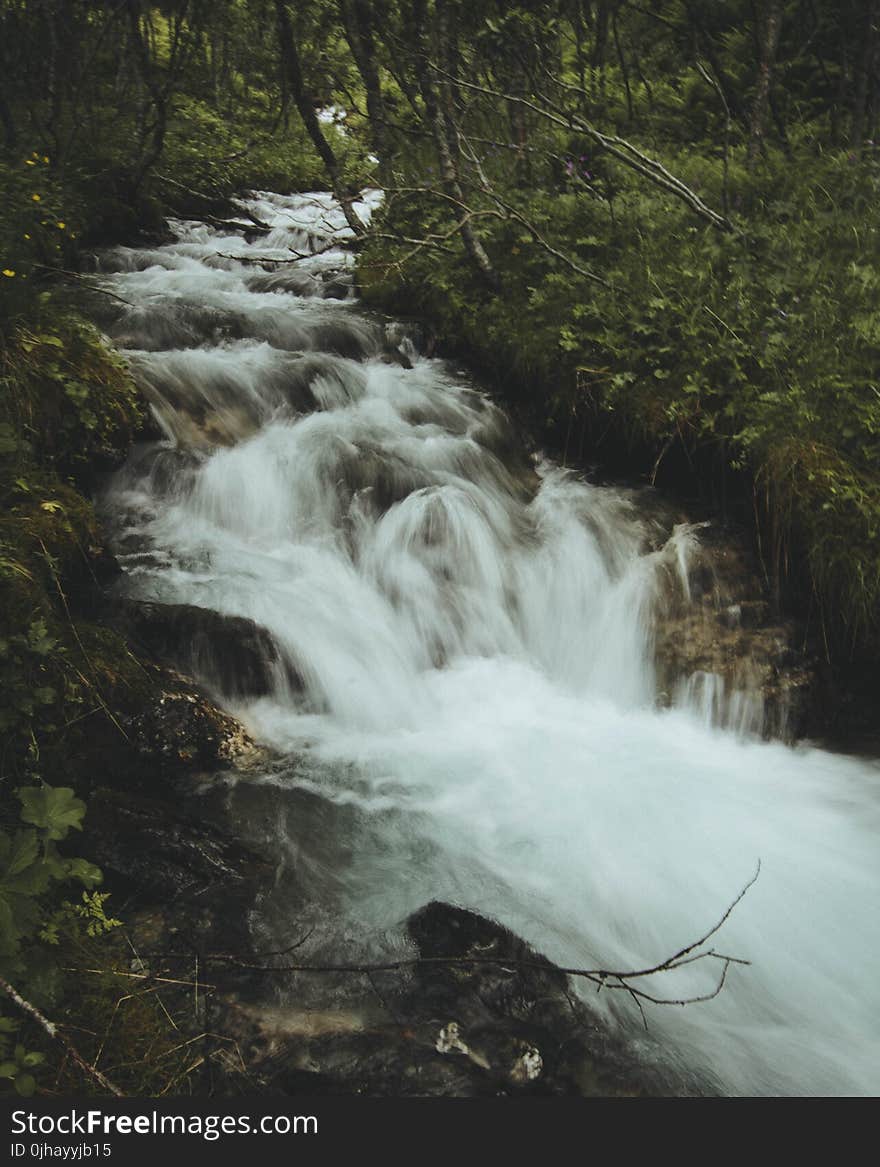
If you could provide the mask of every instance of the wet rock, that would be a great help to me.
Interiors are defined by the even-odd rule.
[[[394,364],[398,365],[406,370],[410,370],[414,367],[412,361],[408,355],[398,348],[389,345],[383,348],[381,359],[385,364]]]
[[[142,898],[163,899],[223,885],[226,895],[233,886],[250,886],[256,878],[266,875],[267,864],[238,842],[196,816],[195,806],[187,809],[185,798],[161,791],[158,797],[102,789],[90,798],[88,813],[88,841],[95,859],[104,871],[136,889]],[[233,914],[231,903],[227,909],[231,921]]]
[[[683,701],[701,708],[709,721],[722,727],[792,740],[809,731],[817,677],[815,661],[799,647],[800,636],[794,622],[774,619],[754,554],[742,535],[706,524],[698,531],[698,545],[688,558],[686,580],[673,579],[665,597],[665,610],[658,614],[655,638],[655,658],[660,689],[666,701]]]
[[[324,274],[322,278],[322,284],[321,295],[326,299],[346,300],[352,294],[353,280],[351,273],[340,271],[332,271]]]
[[[469,911],[435,901],[414,914],[404,925],[417,960],[409,972],[373,974],[362,999],[352,1001],[349,993],[342,1013],[350,1023],[306,1025],[301,1009],[309,994],[324,993],[323,1008],[315,1001],[313,1016],[327,1018],[326,1001],[334,999],[332,985],[315,990],[314,977],[300,979],[284,987],[292,1008],[218,1003],[218,1014],[264,1089],[290,1094],[302,1093],[464,1097],[534,1094],[584,1096],[702,1093],[697,1081],[661,1077],[650,1069],[638,1068],[624,1040],[577,999],[564,973],[502,926]],[[472,958],[494,963],[433,964],[434,960],[446,958]]]
[[[124,717],[121,722],[130,749],[137,753],[159,773],[174,773],[183,770],[205,772],[226,768],[256,748],[240,723],[220,710],[185,677],[167,671],[162,675],[167,687],[160,691],[152,704]]]
[[[276,645],[269,633],[253,621],[190,605],[164,604],[125,600],[117,603],[116,622],[141,653],[197,677],[227,699],[264,696],[270,692],[276,679],[283,676],[289,685],[298,688],[300,684],[291,667],[283,661]]]

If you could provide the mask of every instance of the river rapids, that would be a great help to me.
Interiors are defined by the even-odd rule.
[[[400,921],[431,898],[446,900],[496,918],[560,965],[628,969],[653,965],[707,932],[761,865],[759,877],[710,943],[739,959],[714,1000],[684,1007],[647,1006],[650,1037],[625,994],[588,997],[631,1037],[633,1054],[698,1074],[708,1089],[728,1094],[876,1094],[880,1088],[880,772],[878,763],[763,739],[747,725],[713,726],[684,677],[677,702],[659,701],[653,642],[670,590],[686,596],[688,563],[701,531],[681,524],[662,532],[633,493],[598,486],[522,450],[507,418],[458,368],[421,354],[412,336],[365,313],[354,297],[344,221],[330,196],[257,193],[238,207],[271,229],[242,230],[174,221],[175,241],[155,248],[113,249],[98,260],[105,287],[117,297],[108,329],[150,402],[162,438],[138,446],[106,491],[101,505],[131,596],[251,619],[268,633],[275,650],[269,694],[232,701],[232,711],[281,759],[263,772],[226,780],[229,814],[279,864],[278,890],[262,922],[288,935],[305,914],[362,952],[395,949]],[[720,967],[712,958],[652,978],[644,987],[655,996],[681,998],[711,993]],[[286,871],[307,894],[285,900]],[[358,208],[365,218],[377,204],[369,191]]]

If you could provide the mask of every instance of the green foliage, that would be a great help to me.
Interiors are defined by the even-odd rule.
[[[782,0],[779,48],[765,62],[765,3],[572,4],[558,0],[338,4],[305,0],[288,7],[311,101],[344,106],[348,133],[324,126],[351,189],[374,177],[373,150],[389,188],[378,232],[360,251],[359,274],[367,299],[381,308],[429,317],[444,342],[490,372],[509,400],[569,458],[604,459],[615,471],[710,495],[736,483],[731,506],[756,523],[767,576],[778,594],[785,584],[820,616],[829,651],[880,650],[880,219],[875,26],[865,5]],[[326,185],[318,156],[294,110],[275,41],[275,4],[260,0],[183,4],[8,4],[0,0],[0,133],[0,556],[0,924],[4,924],[0,961],[24,970],[32,993],[49,1001],[61,990],[55,953],[74,940],[92,943],[113,930],[95,868],[58,850],[81,824],[83,804],[67,776],[87,755],[83,736],[112,720],[104,691],[138,686],[122,644],[77,612],[100,542],[86,493],[96,472],[124,454],[142,418],[125,365],[105,350],[97,333],[66,308],[58,284],[77,280],[82,247],[161,234],[164,215],[215,212],[242,187],[307,188]],[[34,1089],[36,1062],[0,1017],[0,1074],[23,1094]],[[156,1026],[146,1006],[132,1022],[132,1046],[152,1048]],[[118,988],[111,979],[84,996],[90,1009],[105,1008]],[[483,246],[502,292],[473,264],[473,237]],[[771,99],[759,117],[757,79],[769,71]],[[728,221],[729,231],[709,226],[695,199]]]
[[[49,168],[50,156],[34,150],[27,158],[0,159],[0,206],[4,207],[0,220],[0,321],[6,322],[32,309],[44,274],[64,265],[74,254],[76,236],[69,202]]]
[[[0,614],[0,973],[38,1005],[55,1009],[69,988],[59,953],[78,937],[98,939],[119,924],[106,911],[106,893],[96,891],[102,872],[84,858],[65,852],[70,833],[81,830],[86,804],[66,781],[80,779],[91,754],[85,740],[105,702],[101,692],[125,655],[122,644],[111,645],[112,634],[74,622],[77,599],[88,587],[99,540],[92,508],[73,483],[88,483],[99,466],[119,460],[140,420],[142,410],[124,364],[103,347],[96,330],[41,292],[29,307],[27,316],[8,323],[0,341]],[[34,1092],[43,1056],[10,1037],[14,1018],[0,1016],[0,1076],[22,1095]]]
[[[91,890],[102,880],[101,871],[84,859],[64,856],[56,845],[66,839],[71,830],[81,830],[86,807],[70,788],[57,788],[42,784],[19,788],[15,793],[21,807],[18,823],[0,831],[0,976],[13,983],[27,983],[30,996],[53,1000],[58,989],[59,969],[48,953],[65,938],[71,939],[82,933],[90,937],[101,936],[121,923],[105,915],[106,894]],[[27,1051],[20,1042],[12,1043],[17,1027],[13,1018],[0,1015],[0,1079],[10,1080],[18,1094],[29,1097],[36,1089],[34,1070],[46,1060],[42,1053]],[[78,903],[65,900],[58,904],[57,889],[75,882],[85,888]]]
[[[0,831],[0,973],[13,981],[26,967],[29,949],[38,942],[58,943],[59,929],[86,919],[92,925],[106,922],[103,912],[103,902],[87,898],[81,905],[66,904],[46,918],[47,895],[57,883],[78,882],[89,891],[102,880],[100,870],[83,860],[63,857],[56,844],[64,840],[72,829],[81,830],[86,807],[84,802],[76,797],[72,789],[36,785],[17,789],[16,796],[21,804],[20,825],[10,831]]]
[[[143,406],[122,359],[103,346],[95,328],[57,304],[45,292],[26,323],[19,321],[0,342],[0,476],[37,461],[44,466],[88,480],[98,466],[116,461],[128,446],[143,417]],[[17,473],[19,494],[33,493],[28,478]]]
[[[327,181],[322,166],[299,121],[289,125],[283,133],[279,133],[268,94],[250,92],[249,107],[237,110],[233,119],[209,101],[194,95],[182,94],[177,103],[159,174],[148,182],[149,191],[172,208],[179,206],[194,214],[206,208],[204,202],[191,203],[192,191],[203,193],[209,199],[222,200],[247,188],[279,190],[322,188]],[[326,130],[336,149],[344,153],[353,150],[356,158],[362,157],[362,150],[354,143],[346,143],[331,125]]]
[[[22,1097],[31,1097],[36,1089],[36,1079],[32,1071],[46,1062],[45,1055],[38,1051],[28,1051],[22,1043],[15,1041],[14,1036],[18,1029],[13,1021],[0,1015],[0,1081],[6,1080],[11,1082],[17,1094]]]

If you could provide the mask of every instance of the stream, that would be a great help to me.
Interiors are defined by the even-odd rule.
[[[589,1002],[630,1035],[634,1055],[693,1073],[724,1094],[875,1094],[880,1092],[880,763],[762,739],[746,716],[733,728],[711,723],[692,678],[683,677],[676,701],[660,701],[653,641],[671,594],[687,603],[688,564],[700,540],[699,527],[661,521],[633,492],[602,487],[525,452],[505,414],[455,365],[420,354],[417,332],[373,318],[355,301],[344,221],[329,195],[256,194],[240,204],[272,229],[245,233],[189,221],[171,222],[176,241],[154,248],[116,248],[100,256],[101,280],[118,297],[108,329],[146,395],[163,437],[137,446],[100,501],[129,595],[154,602],[191,605],[256,622],[274,646],[269,693],[225,699],[225,704],[279,759],[264,772],[216,779],[230,821],[279,866],[276,888],[253,925],[259,935],[287,937],[304,918],[339,955],[398,952],[401,920],[430,899],[443,899],[497,919],[559,964],[622,969],[650,967],[709,931],[760,867],[760,874],[710,943],[737,959],[715,999],[685,1007],[648,1006],[649,1035],[625,994],[589,994]],[[675,999],[712,993],[721,967],[710,958],[649,979],[648,992]],[[368,191],[358,209],[365,218],[378,203]]]

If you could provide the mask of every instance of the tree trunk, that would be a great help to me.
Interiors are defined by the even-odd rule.
[[[426,115],[435,143],[444,187],[451,198],[459,204],[456,214],[466,213],[464,198],[456,163],[455,151],[436,89],[430,75],[428,44],[424,30],[426,26],[424,0],[414,0],[414,26],[419,32],[418,73]],[[459,230],[465,249],[472,263],[489,287],[497,291],[500,287],[500,280],[488,256],[469,219],[464,217]],[[436,6],[438,39],[442,45],[448,44],[448,14],[444,0],[438,0]]]
[[[865,132],[871,93],[871,83],[874,72],[878,17],[880,17],[880,3],[876,0],[866,0],[862,31],[862,52],[859,64],[856,87],[853,103],[851,127],[851,143],[854,149],[861,152],[864,146]]]
[[[609,5],[608,0],[599,0],[595,20],[595,38],[591,64],[592,68],[594,96],[604,103],[605,89],[605,63],[607,51],[609,20]],[[596,82],[598,78],[598,94]]]
[[[763,0],[761,28],[759,30],[759,62],[758,75],[751,113],[749,143],[747,157],[749,168],[753,170],[763,146],[764,134],[769,102],[773,67],[775,62],[782,22],[782,0]]]
[[[11,151],[16,148],[18,140],[15,124],[10,108],[1,90],[0,93],[0,123],[3,127],[5,143],[6,148]]]
[[[144,38],[141,27],[142,9],[141,0],[127,0],[131,41],[139,74],[154,110],[155,121],[149,132],[146,126],[147,114],[144,114],[143,136],[141,146],[141,158],[133,176],[131,186],[131,196],[135,197],[146,175],[162,154],[167,126],[168,112],[165,94],[155,77],[148,43]]]
[[[617,10],[616,6],[611,16],[611,23],[613,39],[624,83],[627,103],[628,121],[632,121],[634,116],[634,109],[628,67],[619,37],[617,17]]]
[[[300,59],[294,37],[286,0],[275,0],[279,44],[282,64],[292,97],[315,148],[321,158],[330,181],[332,190],[342,209],[347,223],[356,236],[364,236],[366,229],[354,208],[352,194],[345,188],[339,163],[332,148],[324,135],[313,104],[306,93]]]
[[[724,70],[715,48],[710,29],[706,27],[699,5],[691,2],[685,2],[684,6],[696,36],[696,40],[700,48],[705,54],[726,104],[733,118],[747,127],[748,121],[741,102]]]
[[[382,183],[387,186],[392,164],[392,151],[377,59],[375,40],[373,35],[374,15],[371,0],[339,0],[339,7],[346,38],[365,87],[367,108],[375,150],[379,160],[379,172]]]

